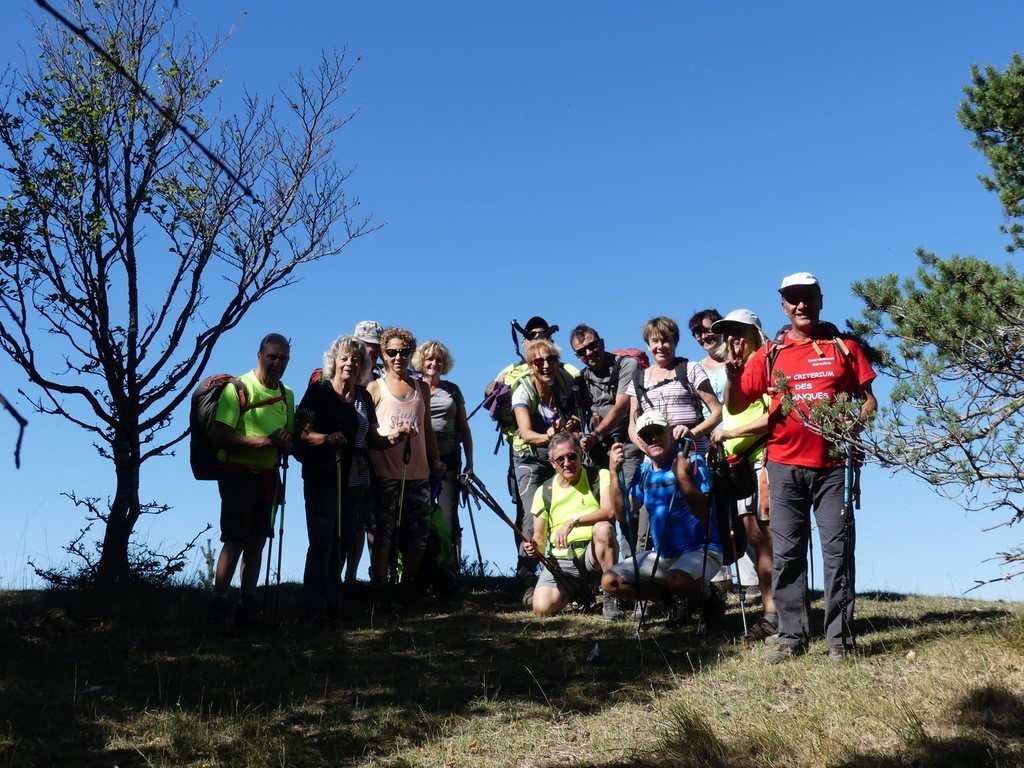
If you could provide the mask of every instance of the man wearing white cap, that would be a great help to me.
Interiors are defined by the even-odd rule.
[[[630,485],[627,502],[633,520],[642,503],[648,510],[653,551],[644,551],[612,567],[602,578],[602,588],[611,596],[631,600],[662,596],[665,592],[687,599],[692,606],[704,605],[704,622],[716,629],[724,610],[724,604],[717,592],[709,587],[711,578],[718,572],[722,563],[722,550],[716,526],[711,525],[711,513],[706,493],[710,486],[703,459],[693,463],[688,451],[674,442],[666,415],[657,410],[648,408],[636,419],[636,432],[642,439],[647,459],[638,469]],[[619,481],[616,473],[612,473],[611,482],[616,487]]]
[[[810,426],[810,408],[814,403],[848,396],[861,404],[853,428],[860,429],[878,406],[870,386],[876,375],[856,340],[837,337],[834,326],[820,321],[823,298],[819,282],[810,272],[800,272],[784,277],[779,289],[782,307],[792,325],[781,345],[764,345],[746,359],[743,339],[731,338],[727,365],[726,406],[731,413],[740,413],[766,393],[770,394],[769,433],[766,447],[771,509],[771,528],[774,552],[773,591],[779,619],[779,648],[768,656],[769,663],[779,663],[807,651],[809,631],[804,601],[807,575],[807,549],[812,508],[818,525],[824,568],[825,629],[830,661],[841,662],[849,656],[854,602],[854,522],[844,505],[845,458],[833,456],[834,446]]]

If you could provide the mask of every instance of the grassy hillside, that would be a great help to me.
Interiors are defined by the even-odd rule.
[[[157,766],[658,766],[1018,766],[1024,764],[1024,611],[1020,605],[882,594],[866,594],[858,600],[858,658],[846,665],[830,665],[820,638],[807,656],[773,668],[764,665],[765,646],[749,649],[731,641],[741,628],[737,604],[732,600],[723,631],[696,636],[695,626],[671,627],[657,621],[637,638],[632,622],[605,623],[595,614],[536,619],[515,605],[499,578],[476,582],[462,601],[379,614],[358,603],[344,629],[313,632],[298,621],[301,594],[295,585],[282,585],[278,629],[210,637],[204,633],[206,594],[194,589],[140,590],[102,603],[94,596],[30,592],[0,592],[0,766]],[[820,630],[821,604],[817,600],[811,619]]]

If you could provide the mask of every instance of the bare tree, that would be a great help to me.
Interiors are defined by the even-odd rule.
[[[206,112],[219,81],[207,73],[222,40],[208,45],[195,34],[175,27],[176,9],[164,9],[157,0],[115,0],[100,4],[72,0],[72,18],[119,65],[115,67],[63,26],[36,24],[41,56],[31,71],[6,73],[0,119],[0,145],[5,153],[6,204],[0,212],[0,347],[25,373],[35,389],[31,399],[37,411],[62,418],[92,434],[98,452],[113,463],[117,486],[108,509],[98,514],[106,526],[96,576],[106,583],[130,578],[129,540],[140,515],[160,507],[140,501],[140,468],[146,460],[166,454],[185,434],[171,427],[171,415],[196,385],[220,336],[235,326],[262,297],[294,282],[297,267],[340,253],[351,241],[377,228],[370,218],[352,217],[360,201],[344,193],[349,174],[336,160],[336,136],[355,113],[340,110],[351,70],[344,53],[324,55],[314,70],[299,73],[270,100],[246,93],[240,113],[219,121]],[[209,145],[216,160],[205,154],[180,126]],[[133,84],[133,78],[162,109],[155,111]]]

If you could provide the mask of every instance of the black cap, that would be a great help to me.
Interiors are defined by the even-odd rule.
[[[550,327],[546,320],[539,316],[532,316],[527,322],[524,327],[524,330],[529,331],[539,329],[547,329]]]

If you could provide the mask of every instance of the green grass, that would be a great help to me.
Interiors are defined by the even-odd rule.
[[[104,600],[85,593],[0,592],[0,766],[486,766],[870,766],[1015,766],[1024,764],[1024,611],[1019,604],[876,594],[858,598],[858,658],[843,666],[829,665],[823,640],[815,641],[809,655],[773,668],[764,664],[765,647],[748,649],[731,641],[741,624],[734,600],[723,631],[696,636],[694,627],[653,626],[636,638],[632,622],[603,623],[598,616],[573,614],[546,620],[534,618],[514,604],[500,579],[477,580],[463,601],[382,615],[354,603],[354,618],[343,631],[309,632],[297,619],[302,601],[297,586],[283,585],[277,631],[210,637],[204,633],[206,593],[188,589],[140,590]],[[596,643],[601,649],[597,663],[585,660]],[[820,600],[811,617],[821,625]]]

